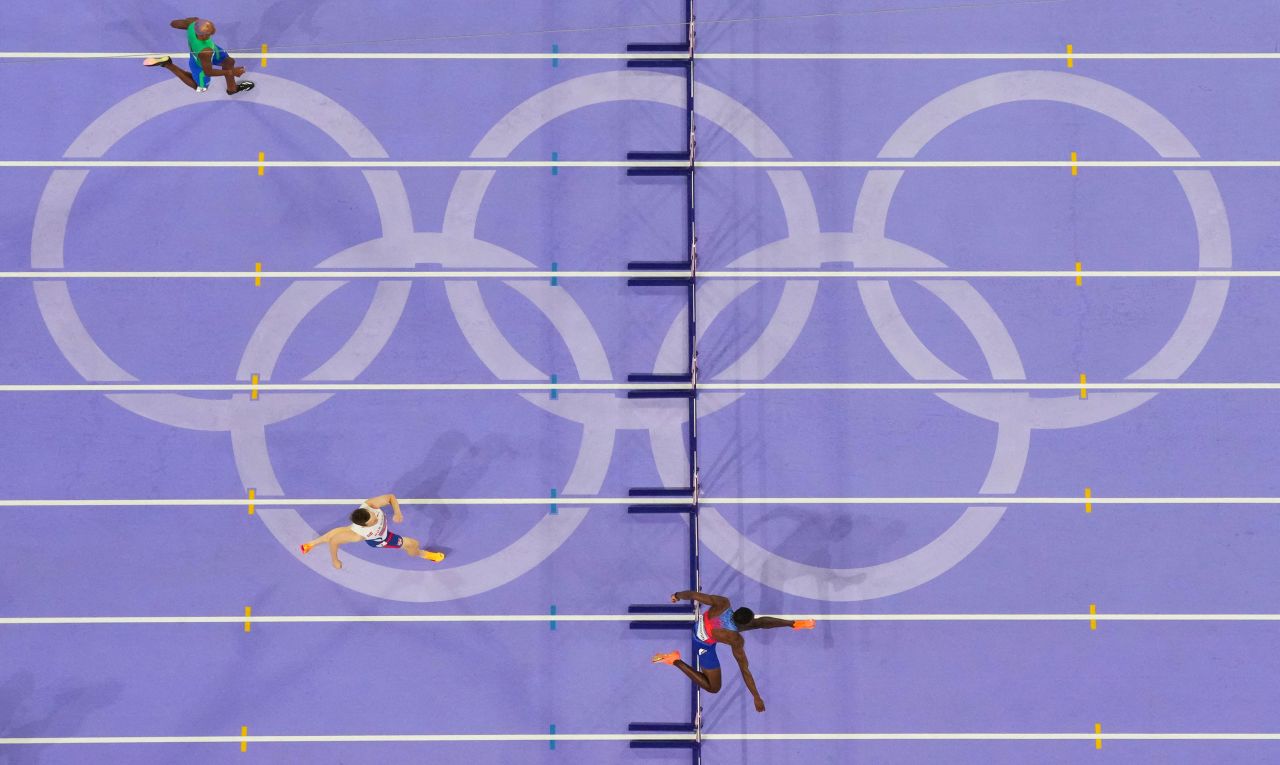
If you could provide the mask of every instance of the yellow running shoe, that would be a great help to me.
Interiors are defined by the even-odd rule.
[[[445,553],[441,552],[424,551],[420,553],[420,557],[433,562],[439,563],[445,559]]]

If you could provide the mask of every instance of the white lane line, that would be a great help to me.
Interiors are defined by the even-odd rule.
[[[681,497],[543,497],[537,498],[396,498],[401,506],[436,505],[464,505],[487,506],[523,505],[544,506],[555,504],[567,506],[643,504],[666,504],[680,501]],[[34,500],[6,499],[0,500],[0,507],[117,506],[123,507],[138,506],[231,506],[242,507],[250,501],[243,497],[238,499],[172,499]],[[366,500],[362,498],[342,499],[307,498],[303,499],[254,497],[253,502],[256,506],[336,506],[357,505]],[[1075,504],[1083,501],[1077,498]]]
[[[335,271],[318,270],[304,271],[32,271],[0,271],[0,279],[329,279],[530,279],[543,280],[551,278],[689,278],[691,271],[552,271],[548,270],[490,271],[443,270],[438,271],[385,270]],[[697,270],[698,279],[914,279],[1044,278],[1280,278],[1280,270],[1243,270],[1221,269],[1189,270],[1107,270],[1103,271],[1047,270],[876,270],[872,269],[850,270],[807,269],[803,270]]]
[[[897,169],[928,168],[952,169],[971,168],[1171,168],[1175,169],[1218,168],[1280,168],[1280,160],[1165,160],[949,160],[939,161],[917,160],[700,160],[694,163],[696,167],[705,169],[724,168],[802,169],[809,168]],[[682,168],[686,164],[676,164]]]
[[[265,60],[306,60],[310,59],[357,60],[554,60],[668,60],[689,59],[686,51],[661,52],[403,52],[283,52],[269,51],[264,57],[259,50],[228,50],[231,55],[243,55]],[[154,52],[18,51],[0,51],[0,59],[35,60],[60,59],[76,60],[91,59],[138,59],[158,55],[168,55],[180,59],[186,59],[190,52],[176,52],[168,54],[158,54]]]
[[[1155,52],[1136,53],[1118,52],[1067,53],[1059,52],[833,52],[699,52],[695,54],[696,60],[743,60],[788,61],[822,60],[835,61],[848,60],[887,61],[989,60],[1200,60],[1280,60],[1280,53],[1243,51],[1229,52]]]
[[[1279,505],[1280,497],[1097,497],[1022,497],[987,495],[954,497],[725,497],[703,496],[699,500],[702,505],[1066,505],[1079,505],[1087,502],[1100,505]],[[402,506],[462,505],[469,506],[545,506],[551,504],[576,507],[599,505],[664,505],[688,501],[690,497],[579,497],[559,495],[555,497],[481,498],[396,498]],[[242,497],[237,499],[208,498],[108,499],[0,499],[0,507],[243,507],[250,501]],[[359,504],[364,498],[255,498],[251,501],[258,507],[346,506]]]
[[[789,61],[932,61],[960,60],[1045,61],[1074,59],[1085,60],[1179,61],[1185,60],[1278,60],[1280,53],[1255,51],[1151,52],[807,52],[698,52],[693,55],[696,60]],[[664,52],[451,52],[365,52],[310,51],[306,52],[268,52],[266,60],[521,60],[660,60],[687,59],[691,56],[684,51]],[[2,51],[0,59],[32,60],[53,59],[139,59],[158,54],[153,52],[31,51]],[[258,50],[231,50],[232,55],[240,54],[264,59]],[[173,52],[171,56],[184,59],[189,52]]]
[[[474,623],[497,622],[618,622],[641,621],[693,621],[693,614],[495,614],[491,615],[461,614],[362,615],[266,615],[254,613],[252,619],[254,624],[267,623]],[[115,624],[201,624],[244,623],[245,616],[207,616],[108,616],[86,617],[0,617],[0,625],[92,625]]]
[[[340,391],[403,392],[498,391],[528,392],[556,390],[560,392],[590,391],[669,390],[693,390],[692,383],[578,383],[523,382],[519,383],[271,383],[185,384],[99,383],[58,384],[0,384],[0,393],[29,392],[91,392],[116,393],[193,392],[335,392]],[[730,382],[698,382],[697,389],[701,391],[918,391],[922,392],[981,391],[1025,392],[1032,391],[1080,391],[1081,383],[981,382],[919,382],[905,383],[834,382],[796,383]],[[1135,382],[1089,383],[1088,388],[1092,391],[1280,391],[1280,382],[1153,382]]]
[[[749,741],[914,741],[931,740],[954,741],[1094,741],[1099,739],[1144,741],[1280,741],[1280,733],[1144,733],[1140,732],[1084,733],[1030,733],[720,733],[703,733],[702,740]]]
[[[698,390],[715,391],[753,390],[836,391],[854,390],[881,391],[1043,391],[1064,390],[1079,391],[1080,383],[986,383],[976,382],[954,383],[931,382],[913,383],[796,383],[734,382],[730,383],[698,382]],[[1088,387],[1092,390],[1123,390],[1142,391],[1165,390],[1214,390],[1219,391],[1280,390],[1280,382],[1221,382],[1199,383],[1175,382],[1147,382],[1097,383],[1089,382]]]
[[[513,734],[400,734],[197,736],[120,736],[0,738],[0,745],[220,744],[257,743],[423,743],[446,742],[549,742],[694,741],[694,733],[616,733],[582,734],[543,733]],[[991,732],[868,732],[850,733],[832,732],[810,733],[791,732],[787,733],[702,733],[701,740],[736,741],[1094,741],[1099,740],[1162,741],[1280,741],[1280,732],[1105,732],[1023,732],[1013,733]]]
[[[1086,612],[1082,613],[908,613],[822,614],[777,614],[779,618],[794,620],[807,619],[823,622],[1078,622],[1102,621],[1125,622],[1280,622],[1280,614],[1250,613],[1176,613],[1172,614]],[[693,621],[693,614],[529,614],[507,615],[446,614],[376,615],[262,615],[255,613],[252,620],[255,624],[268,623],[294,624],[307,623],[406,623],[567,622]],[[190,624],[243,624],[245,616],[196,615],[192,616],[109,616],[75,617],[42,616],[24,617],[0,617],[0,626],[60,625]]]
[[[1280,622],[1280,614],[1248,613],[1216,614],[1206,613],[1157,614],[1153,613],[1005,613],[1001,614],[955,613],[913,614],[780,614],[776,617],[793,620],[812,619],[816,621],[887,622],[1083,622],[1095,621],[1138,622]]]
[[[330,271],[326,270],[292,271],[64,271],[0,271],[0,279],[151,279],[162,278],[185,279],[362,279],[482,279],[487,278],[506,279],[595,278],[688,278],[691,274],[689,270],[653,271],[599,271],[501,270],[479,271],[455,270],[429,271],[393,270]],[[698,277],[707,275],[700,271]],[[766,278],[744,276],[742,278]]]
[[[905,505],[996,504],[1005,505],[1079,505],[1087,500],[1082,497],[1012,497],[996,495],[961,497],[784,497],[770,498],[738,497],[720,498],[704,496],[699,499],[701,504],[751,505],[781,504],[888,505],[900,504]],[[1097,504],[1173,505],[1188,504],[1225,504],[1229,505],[1280,504],[1280,497],[1100,497],[1090,496],[1087,501]],[[590,500],[583,498],[582,503],[586,505]],[[237,504],[243,505],[245,501],[241,499]]]
[[[219,160],[0,160],[0,167],[15,168],[89,169],[116,168],[268,168],[285,169],[289,168],[408,169],[412,168],[461,169],[533,168],[596,168],[663,167],[688,168],[689,162],[658,160],[651,161],[533,160],[292,160],[256,161]]]
[[[277,392],[369,391],[561,391],[619,391],[630,390],[691,389],[689,384],[631,383],[530,383],[414,383],[366,384],[334,383],[274,384],[270,383],[196,384],[130,384],[100,383],[40,385],[0,385],[0,392],[196,392],[250,392],[257,389],[260,393]]]
[[[18,745],[125,744],[230,743],[331,743],[354,742],[377,743],[478,742],[566,742],[656,740],[692,740],[692,734],[643,733],[575,734],[532,733],[528,734],[421,734],[287,735],[203,736],[145,736],[0,738],[0,744]]]
[[[143,168],[302,169],[486,169],[509,168],[689,168],[690,162],[675,160],[555,160],[278,160],[261,162],[254,160],[120,160],[63,159],[59,160],[0,160],[0,168],[94,169],[119,168]],[[692,166],[702,169],[798,169],[816,168],[889,169],[935,168],[948,169],[979,168],[1149,168],[1195,169],[1232,168],[1280,168],[1280,160],[1096,160],[1086,161],[1056,160],[966,160],[938,161],[896,160],[841,160],[819,161],[791,160],[697,160]]]

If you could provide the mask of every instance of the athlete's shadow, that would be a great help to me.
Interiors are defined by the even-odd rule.
[[[263,42],[273,47],[288,47],[314,41],[320,30],[315,17],[323,4],[313,0],[277,0],[266,7],[259,16],[255,28],[253,20],[239,21],[228,17],[224,23],[213,17],[219,28],[219,37],[225,39],[227,48],[255,51]],[[299,34],[289,35],[292,30]]]
[[[215,39],[222,46],[230,50],[256,52],[263,43],[271,44],[277,41],[287,47],[313,41],[321,29],[315,18],[322,5],[315,0],[277,0],[262,10],[256,21],[241,21],[231,16],[222,16],[215,10],[211,17],[219,29]],[[105,32],[121,35],[137,42],[137,48],[158,51],[176,50],[185,47],[172,35],[176,32],[167,25],[169,21],[188,17],[191,9],[174,3],[152,4],[146,15],[111,13],[101,20]],[[233,53],[237,58],[252,55],[247,53]],[[299,33],[292,36],[285,34],[291,31]]]
[[[161,12],[158,18],[147,14],[116,13],[111,12],[101,22],[104,32],[109,36],[115,34],[140,43],[134,47],[139,49],[160,51],[179,48],[174,41],[174,37],[166,32],[175,32],[168,25],[168,21],[182,17],[181,15],[167,16]]]
[[[33,672],[23,671],[10,676],[0,684],[0,714],[0,738],[32,738],[76,735],[87,718],[96,711],[109,707],[120,695],[123,685],[116,681],[86,682],[74,687],[65,687],[44,698],[38,708],[37,687]],[[48,747],[38,746],[0,746],[0,762],[18,764],[37,763]]]
[[[503,436],[488,435],[475,442],[459,431],[449,431],[439,436],[422,462],[398,481],[396,485],[408,487],[400,495],[416,498],[463,497],[472,495],[471,490],[480,484],[486,473],[500,458],[512,455],[515,451]],[[451,548],[439,544],[437,540],[448,540],[470,517],[470,506],[432,505],[416,509],[427,522],[428,528],[425,538],[432,549],[451,552]],[[482,512],[493,512],[495,508],[481,507]]]
[[[738,508],[725,517],[746,535],[758,538],[769,527],[787,526],[790,530],[779,543],[762,543],[783,557],[824,568],[844,567],[835,552],[848,546],[850,536],[856,536],[862,544],[882,545],[901,536],[903,529],[895,524],[879,528],[867,518],[841,509],[832,516],[785,507]],[[762,615],[796,612],[795,603],[788,604],[786,593],[745,578],[733,567],[726,567],[711,583],[704,583],[704,590],[728,596],[736,605],[746,605]],[[757,714],[751,709],[751,700],[742,684],[728,684],[720,696],[734,699],[736,703],[707,704],[704,696],[704,727],[710,731],[722,725],[736,730],[745,729],[749,716]],[[833,613],[831,597],[836,593],[832,575],[819,580],[818,600],[802,599],[802,610],[825,615]],[[789,629],[750,631],[748,641],[766,644],[793,637]],[[851,661],[856,647],[866,650],[870,641],[863,630],[857,630],[852,646],[847,639],[843,641],[844,661]],[[824,650],[835,650],[836,632],[820,622],[817,633]],[[744,761],[748,756],[744,741],[737,752]],[[853,576],[854,583],[864,580],[866,575]],[[771,572],[766,564],[766,580]],[[724,514],[728,508],[717,508]]]
[[[876,531],[851,513],[838,511],[832,517],[783,506],[762,508],[739,508],[729,520],[747,536],[756,538],[769,527],[789,526],[791,530],[779,543],[767,545],[779,556],[824,569],[841,567],[836,552],[849,544],[848,540],[856,530],[860,542],[866,545],[866,536]],[[759,585],[758,594],[752,598],[745,591],[742,596],[752,600],[741,604],[750,606],[761,615],[787,611],[786,594],[769,586]],[[804,600],[821,615],[832,614],[832,598],[836,595],[835,574],[827,574],[818,579],[818,600]],[[734,569],[726,568],[716,586],[742,591],[741,575]],[[777,564],[765,563],[764,579],[778,581],[782,574],[769,569]],[[858,583],[867,578],[865,574],[841,577],[840,584]],[[769,631],[754,632],[767,644],[776,638],[776,633]],[[830,631],[823,631],[823,646],[830,649],[835,645]],[[901,530],[889,529],[888,536],[900,535]],[[885,540],[881,539],[875,543],[883,544]],[[723,514],[728,508],[719,508]]]

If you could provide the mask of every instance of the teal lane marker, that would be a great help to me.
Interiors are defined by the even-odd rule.
[[[550,391],[550,400],[558,400],[558,392],[553,386]],[[552,374],[550,380],[551,385],[554,386],[558,383],[558,378],[556,374]]]
[[[551,262],[551,270],[553,274],[550,281],[551,286],[558,286],[558,277],[554,273],[558,271],[558,262]]]
[[[554,55],[559,53],[559,48],[558,44],[553,43],[551,51]],[[553,68],[558,68],[559,63],[559,59],[555,57],[551,59]]]
[[[551,152],[551,160],[553,163],[558,161],[558,152]],[[558,175],[558,167],[553,165],[551,169],[551,174],[554,176]]]
[[[558,491],[555,487],[550,490],[550,497],[552,501],[550,504],[550,514],[554,515],[558,514],[558,503],[555,501],[558,495]],[[552,605],[552,613],[555,614],[555,607]]]
[[[555,724],[550,724],[550,736],[554,737],[556,732],[556,728]],[[554,738],[551,738],[549,741],[550,750],[555,750],[556,744]]]
[[[553,618],[557,614],[557,607],[553,603],[550,607],[550,614]],[[550,622],[550,629],[554,632],[557,628],[557,624],[556,620],[552,619]]]

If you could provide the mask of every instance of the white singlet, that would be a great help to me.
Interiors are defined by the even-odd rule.
[[[367,502],[361,504],[359,508],[370,512],[374,520],[373,525],[363,526],[352,523],[349,528],[367,541],[379,541],[386,538],[388,526],[385,512],[381,509],[371,507]]]

